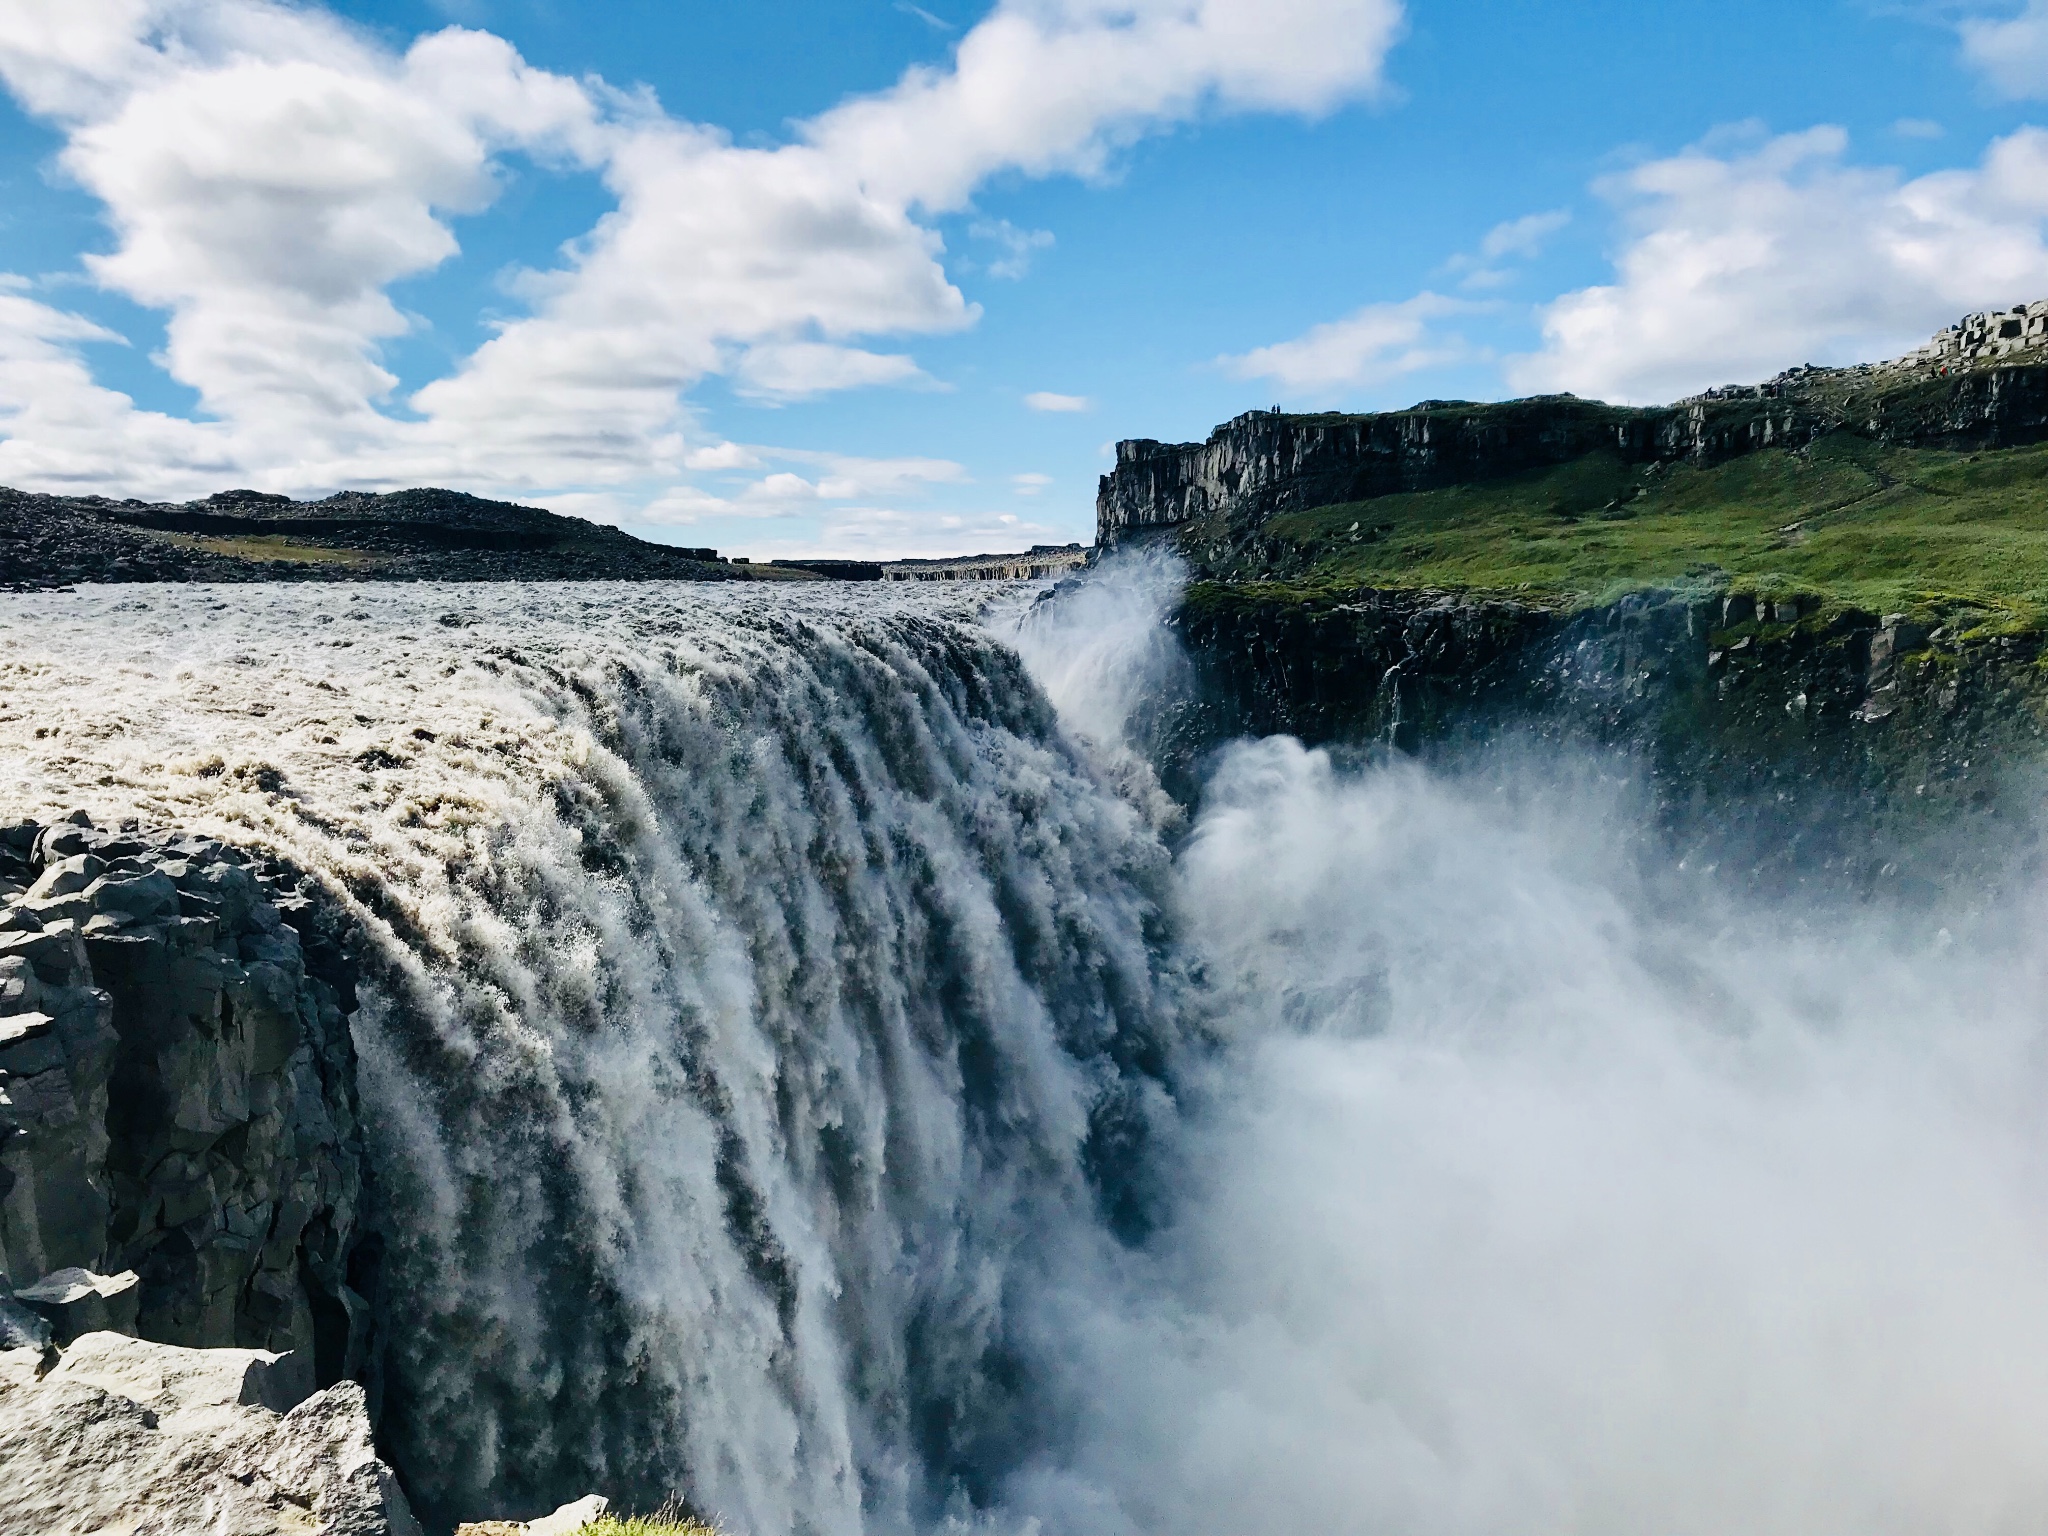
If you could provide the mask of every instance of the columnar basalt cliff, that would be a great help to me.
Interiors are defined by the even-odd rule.
[[[2011,446],[2048,440],[2048,365],[2031,361],[2048,333],[2048,305],[2035,305],[2006,316],[1974,316],[1936,337],[1928,347],[1888,364],[1839,369],[1799,367],[1762,384],[1718,389],[1666,407],[1619,407],[1565,395],[1492,403],[1429,400],[1405,411],[1360,415],[1248,412],[1219,427],[1202,443],[1167,444],[1141,438],[1118,443],[1116,467],[1099,484],[1097,545],[1104,549],[1178,529],[1183,543],[1241,539],[1274,514],[1464,483],[1565,463],[1604,449],[1628,464],[1714,463],[1766,448],[1803,446],[1842,428],[1881,443],[1959,449]]]
[[[1157,752],[1171,789],[1198,796],[1206,754],[1232,736],[1288,733],[1312,742],[1435,753],[1508,729],[1645,755],[1662,812],[1682,837],[1751,829],[1743,859],[1801,881],[1839,862],[1850,845],[1914,840],[1925,854],[1945,817],[1988,808],[2023,817],[2048,726],[2043,623],[2022,539],[2048,428],[2048,303],[1969,318],[1893,364],[1807,369],[1648,410],[1556,397],[1483,405],[1443,401],[1368,417],[1248,413],[1194,445],[1124,442],[1098,502],[1099,544],[1166,545],[1193,576],[1174,620],[1197,681],[1183,705],[1160,712]]]
[[[298,1351],[322,1385],[368,1373],[375,1247],[363,1241],[364,1165],[347,1013],[356,1006],[350,962],[326,909],[289,872],[214,841],[97,829],[81,820],[0,828],[0,1291],[48,1320],[58,1340],[107,1326],[171,1345]]]
[[[1511,737],[1636,758],[1657,819],[1674,843],[1770,887],[1866,895],[1902,881],[1923,889],[1976,869],[1983,842],[1948,836],[1968,819],[2002,819],[2015,839],[2031,837],[2048,731],[2042,636],[1987,636],[1891,616],[1700,592],[1646,592],[1570,615],[1498,597],[1433,591],[1351,593],[1344,602],[1308,602],[1215,584],[1199,587],[1172,621],[1189,654],[1193,679],[1180,702],[1159,711],[1150,746],[1171,791],[1197,800],[1208,755],[1231,738],[1280,734],[1352,751],[1412,753],[1449,764],[1473,747]]]

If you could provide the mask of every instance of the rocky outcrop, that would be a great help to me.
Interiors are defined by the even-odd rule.
[[[1275,514],[1463,483],[1571,462],[1595,451],[1608,451],[1626,463],[1711,463],[1772,447],[1801,447],[1842,428],[1885,443],[1958,449],[2017,445],[2048,439],[2048,366],[2034,360],[2048,335],[2048,303],[2003,316],[1972,316],[1919,352],[1894,363],[1843,369],[1797,368],[1763,384],[1718,389],[1664,408],[1627,408],[1559,396],[1486,404],[1432,400],[1405,411],[1365,415],[1246,413],[1219,427],[1203,443],[1120,442],[1115,467],[1099,484],[1097,545],[1105,550],[1167,530],[1199,531],[1199,544],[1237,540]]]
[[[0,488],[0,589],[60,586],[77,582],[423,580],[746,580],[750,567],[720,560],[714,550],[651,544],[606,525],[445,490],[419,489],[376,495],[349,491],[311,503],[252,491],[231,491],[181,505],[42,495]]]
[[[0,827],[0,1283],[62,1339],[100,1326],[126,1329],[165,1344],[295,1351],[323,1385],[367,1373],[376,1244],[363,1240],[364,1164],[347,1014],[356,1006],[350,964],[323,905],[289,871],[209,840],[95,829],[80,814],[65,824]]]
[[[1010,554],[987,554],[938,559],[908,559],[885,563],[880,568],[881,575],[889,581],[1034,580],[1063,576],[1085,565],[1093,552],[1078,542],[1060,546],[1036,545],[1026,552]]]
[[[1813,598],[1652,591],[1572,614],[1469,593],[1361,592],[1315,601],[1210,583],[1200,587],[1173,620],[1193,664],[1185,699],[1159,711],[1150,751],[1169,789],[1183,800],[1199,795],[1203,760],[1218,744],[1242,735],[1293,734],[1310,743],[1453,759],[1473,743],[1530,737],[1632,755],[1674,841],[1779,885],[1864,891],[1880,880],[1942,880],[1960,869],[1953,861],[2014,855],[2037,817],[2038,767],[2048,746],[2048,640],[1945,626],[1818,606]],[[1989,820],[2009,825],[2011,840],[1945,839],[1948,829]]]
[[[315,1392],[313,1369],[304,1354],[231,1349],[195,1350],[92,1332],[59,1354],[24,1349],[0,1352],[0,1462],[7,1484],[0,1496],[0,1536],[195,1536],[422,1536],[396,1480],[373,1449],[364,1390],[350,1381]]]
[[[1937,334],[1927,345],[1899,360],[1895,366],[1908,369],[1958,370],[1995,365],[2048,347],[2048,301],[2036,301],[2006,310],[1971,314]]]
[[[496,1520],[470,1523],[457,1526],[454,1536],[572,1536],[607,1513],[609,1501],[601,1495],[591,1495],[558,1508],[551,1514],[529,1522]]]
[[[1100,480],[1096,544],[1106,550],[1153,530],[1216,520],[1235,531],[1279,512],[1423,489],[1563,462],[1642,433],[1652,414],[1562,396],[1483,406],[1464,402],[1427,402],[1408,411],[1362,416],[1247,413],[1216,429],[1204,443],[1171,445],[1145,440],[1119,442],[1115,470]]]

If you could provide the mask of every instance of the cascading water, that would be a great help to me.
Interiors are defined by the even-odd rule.
[[[268,842],[348,893],[376,947],[359,1036],[391,1237],[389,1448],[435,1507],[466,1516],[600,1487],[630,1501],[682,1486],[744,1536],[974,1527],[1055,1532],[1698,1533],[2032,1532],[2048,1513],[2048,1070],[2035,895],[1956,913],[1774,907],[1707,870],[1660,867],[1650,817],[1612,770],[1500,745],[1451,770],[1342,766],[1284,739],[1227,748],[1191,825],[1180,826],[1129,741],[1172,695],[1178,664],[1157,623],[1176,578],[1156,563],[977,627],[979,594],[629,588],[128,589],[16,599],[0,618],[0,790],[26,810],[77,805]]]
[[[1125,1149],[1159,1099],[1174,1025],[1159,971],[1165,856],[1135,813],[1099,790],[1015,659],[973,626],[959,600],[924,594],[799,595],[751,588],[288,588],[242,591],[158,589],[17,600],[3,620],[10,798],[25,807],[71,803],[266,843],[345,888],[378,943],[357,1037],[389,1240],[386,1441],[427,1512],[529,1511],[592,1486],[645,1505],[678,1488],[746,1532],[904,1530],[976,1496],[1031,1447],[1031,1371],[1009,1317],[1037,1247],[1129,1204]]]

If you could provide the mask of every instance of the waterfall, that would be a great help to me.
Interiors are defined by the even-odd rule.
[[[0,632],[16,802],[146,817],[270,846],[341,890],[374,940],[357,1038],[389,1251],[383,1277],[389,1346],[383,1436],[421,1506],[440,1515],[540,1509],[591,1487],[643,1506],[679,1490],[745,1532],[907,1530],[977,1504],[1034,1449],[1034,1365],[1013,1321],[1016,1293],[1065,1234],[1137,1222],[1133,1145],[1164,1109],[1176,1028],[1163,925],[1166,855],[1142,818],[1098,784],[1017,661],[945,594],[723,588],[120,588],[17,601]]]
[[[1139,748],[1186,678],[1162,624],[1178,575],[1158,563],[1109,569],[1061,595],[738,587],[109,589],[18,598],[0,616],[0,788],[21,809],[138,816],[273,848],[331,885],[369,941],[358,1041],[386,1236],[386,1444],[427,1507],[445,1516],[527,1512],[593,1487],[640,1505],[681,1490],[740,1535],[1358,1530],[1376,1536],[1815,1536],[2036,1530],[2048,1501],[2048,1077],[2039,880],[2016,874],[1999,901],[1780,903],[1665,849],[1630,763],[1496,740],[1446,764],[1341,759],[1282,738],[1225,746],[1192,809],[1166,802]]]

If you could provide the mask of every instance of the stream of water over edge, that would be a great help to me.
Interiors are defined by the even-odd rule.
[[[1137,567],[1023,620],[1017,594],[688,586],[111,588],[13,598],[0,621],[0,792],[23,814],[83,807],[267,845],[333,885],[371,939],[358,1042],[387,1240],[387,1448],[430,1513],[528,1512],[595,1486],[633,1503],[680,1488],[739,1532],[1342,1530],[1427,1533],[2032,1531],[2048,1508],[2048,1236],[2038,901],[1979,918],[1780,912],[1706,879],[1672,892],[1642,878],[1636,802],[1610,777],[1503,756],[1468,774],[1343,765],[1280,737],[1223,751],[1192,823],[1161,797],[1121,725],[1176,672],[1159,620],[1172,572]]]

